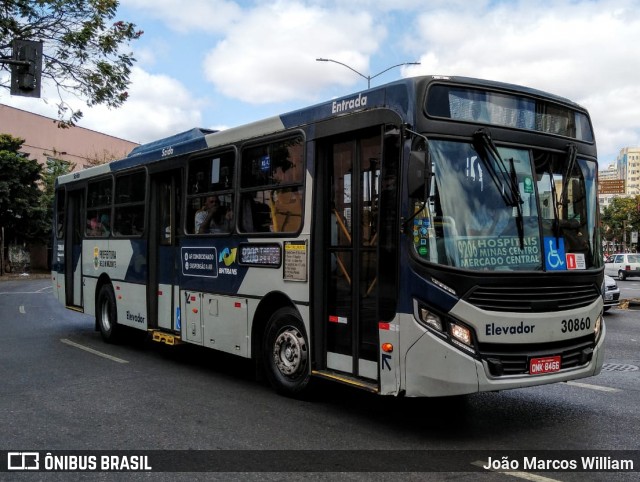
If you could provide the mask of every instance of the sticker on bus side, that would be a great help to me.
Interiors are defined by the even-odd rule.
[[[204,277],[217,278],[218,274],[218,259],[216,247],[181,247],[182,271],[182,275],[187,276]]]

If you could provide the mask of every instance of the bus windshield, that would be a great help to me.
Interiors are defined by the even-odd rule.
[[[581,270],[601,267],[602,261],[596,240],[596,162],[575,158],[575,151],[560,153],[508,147],[496,147],[497,156],[487,156],[477,151],[472,143],[446,140],[429,140],[433,177],[430,196],[426,199],[414,199],[414,208],[420,211],[413,221],[413,245],[420,259],[426,262],[472,270],[537,271]]]

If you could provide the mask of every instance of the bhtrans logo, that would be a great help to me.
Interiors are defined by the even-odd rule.
[[[347,99],[340,101],[334,101],[332,104],[332,114],[335,114],[367,106],[367,96],[365,95],[359,94],[357,98]]]

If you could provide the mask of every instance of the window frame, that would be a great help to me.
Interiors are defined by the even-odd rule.
[[[186,180],[184,218],[184,233],[188,236],[227,236],[235,232],[237,216],[235,206],[236,206],[238,158],[238,153],[237,149],[231,146],[218,150],[200,153],[188,159],[186,163]],[[195,223],[191,223],[195,216],[202,206],[195,208],[192,203],[196,200],[214,195],[219,197],[230,196],[231,198],[228,209],[231,211],[233,217],[228,230],[224,232],[219,232],[199,233],[195,231]],[[211,185],[208,190],[194,192],[192,188],[193,172],[198,170],[196,166],[199,162],[208,161],[212,162],[216,157],[221,159],[225,156],[230,156],[232,161],[229,165],[232,167],[233,171],[229,177],[230,186],[226,186],[222,189],[215,189],[211,190]],[[224,168],[221,161],[220,170]]]
[[[242,147],[239,155],[238,182],[238,201],[239,211],[237,227],[239,233],[254,236],[284,236],[293,237],[298,236],[303,229],[305,218],[307,143],[304,131],[297,130],[277,136],[248,143]],[[277,190],[286,193],[298,192],[292,196],[300,196],[300,220],[299,225],[293,231],[252,230],[244,229],[245,223],[244,216],[246,209],[242,209],[248,199],[251,204],[265,204],[263,203],[251,203],[257,193],[263,193],[263,198],[266,193],[274,194]],[[246,183],[248,165],[249,161],[246,157],[250,151],[260,148],[266,148],[270,158],[273,147],[278,145],[282,146],[292,141],[299,143],[301,151],[300,179],[279,183],[273,180],[274,170],[270,168],[270,179],[262,183]],[[269,225],[273,229],[273,212],[270,210],[271,221]],[[294,162],[290,168],[297,168]],[[269,206],[262,206],[263,210]],[[254,217],[256,213],[252,212]]]
[[[112,211],[111,236],[117,238],[139,238],[145,235],[146,221],[148,214],[147,210],[149,194],[149,174],[145,168],[128,171],[114,173],[114,194],[112,200]],[[142,219],[140,232],[137,234],[116,234],[116,222],[118,209],[129,208],[134,207],[142,207]],[[133,177],[141,174],[144,176],[144,189],[142,199],[132,201],[118,202],[118,190],[121,179],[125,177]]]
[[[111,225],[107,234],[102,233],[97,235],[90,233],[89,226],[92,219],[91,215],[94,211],[100,218],[104,215],[104,211],[108,211],[109,221],[110,223],[113,218],[113,208],[114,182],[113,175],[109,174],[98,178],[92,179],[87,182],[86,197],[86,204],[84,237],[93,239],[108,238],[112,236]],[[110,181],[110,193],[105,203],[99,203],[94,205],[91,201],[92,186],[96,186],[106,181]],[[98,196],[100,196],[99,191],[98,192]]]

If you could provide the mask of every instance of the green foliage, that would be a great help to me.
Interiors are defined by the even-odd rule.
[[[24,141],[6,134],[0,134],[0,171],[2,175],[0,179],[0,226],[4,227],[6,238],[20,242],[45,241],[51,228],[51,209],[43,203],[43,191],[38,187],[41,179],[41,167],[36,160],[32,160],[23,154],[18,152]]]
[[[610,205],[605,208],[601,217],[602,228],[602,236],[604,240],[609,241],[615,240],[620,244],[624,238],[623,232],[626,228],[626,234],[627,246],[631,246],[631,239],[630,235],[631,231],[640,231],[640,213],[637,208],[640,204],[640,195],[634,198],[618,197],[612,199]]]
[[[74,169],[75,164],[65,160],[53,158],[48,158],[41,174],[43,185],[43,203],[50,209],[52,209],[55,192],[55,180],[60,176],[70,172]]]
[[[118,0],[5,0],[0,8],[0,56],[7,58],[11,57],[11,43],[12,39],[42,40],[44,47],[42,81],[51,80],[59,90],[82,95],[89,105],[103,104],[116,109],[126,101],[131,68],[135,60],[131,53],[124,53],[123,48],[142,35],[142,31],[136,29],[134,24],[122,20],[114,21],[119,4]],[[74,111],[60,98],[58,109],[61,128],[73,125],[83,116],[81,110]],[[0,64],[0,69],[9,70],[9,65]],[[9,89],[8,79],[2,86]]]

